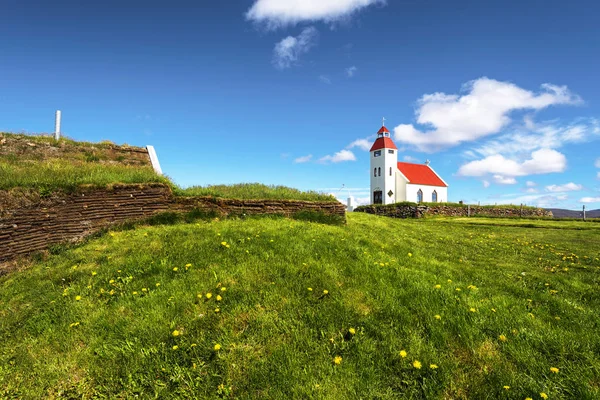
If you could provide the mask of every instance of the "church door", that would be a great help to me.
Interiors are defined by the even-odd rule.
[[[382,191],[374,191],[373,196],[374,204],[382,204],[383,202],[383,200]]]

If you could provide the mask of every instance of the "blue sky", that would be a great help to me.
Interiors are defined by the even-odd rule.
[[[79,1],[23,1],[2,2],[0,32],[0,131],[37,133],[53,131],[54,110],[62,109],[64,134],[79,140],[155,145],[163,170],[181,186],[244,182],[261,182],[329,192],[346,198],[348,191],[338,191],[343,183],[357,199],[369,198],[369,153],[365,149],[385,118],[403,160],[418,162],[427,160],[449,184],[449,200],[488,203],[515,203],[568,208],[600,208],[600,27],[597,22],[600,4],[593,1],[408,1],[348,0],[106,1],[85,4]]]

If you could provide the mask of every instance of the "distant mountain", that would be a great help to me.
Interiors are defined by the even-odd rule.
[[[563,209],[549,208],[545,209],[553,213],[554,218],[582,218],[583,214],[582,210],[571,210]],[[595,210],[586,210],[586,218],[600,218],[600,208]]]

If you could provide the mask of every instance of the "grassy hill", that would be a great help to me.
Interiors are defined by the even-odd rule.
[[[600,225],[571,221],[551,226],[537,220],[532,228],[497,219],[448,219],[398,220],[352,213],[344,227],[270,218],[217,220],[110,232],[79,247],[65,250],[55,249],[56,255],[36,261],[29,268],[0,278],[0,398],[82,397],[241,398],[381,398],[450,398],[489,399],[560,398],[594,399],[600,397],[600,340],[599,329]]]

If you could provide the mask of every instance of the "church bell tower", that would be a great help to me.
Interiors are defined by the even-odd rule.
[[[382,125],[377,133],[377,137],[370,150],[370,171],[371,177],[370,182],[371,200],[371,204],[391,204],[396,202],[396,178],[398,151],[396,146],[390,136],[390,132],[385,126],[385,118]]]

